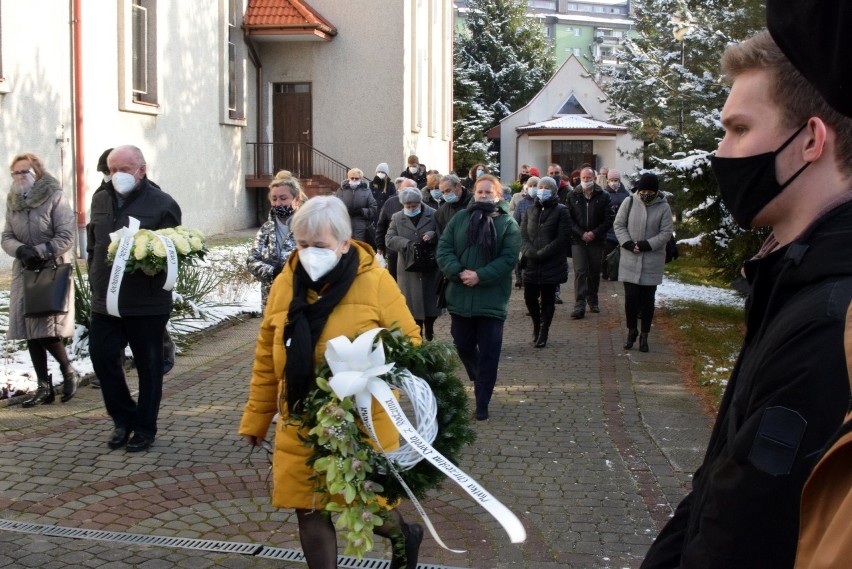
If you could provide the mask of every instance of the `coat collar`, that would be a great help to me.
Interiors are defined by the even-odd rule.
[[[44,173],[34,184],[26,199],[16,190],[11,190],[7,199],[7,209],[13,212],[36,208],[46,202],[53,193],[58,191],[62,191],[58,181],[48,173]]]

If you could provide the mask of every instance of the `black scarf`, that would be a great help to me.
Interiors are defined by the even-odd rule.
[[[293,297],[288,310],[287,323],[284,330],[284,343],[287,356],[285,367],[285,372],[288,410],[292,415],[297,404],[303,402],[308,393],[316,387],[316,379],[314,354],[317,343],[330,314],[347,292],[356,276],[359,263],[359,256],[355,247],[350,249],[330,272],[314,283],[300,263],[296,265],[293,282]],[[307,296],[308,288],[322,293],[314,304],[308,303]]]
[[[500,213],[495,203],[491,202],[480,202],[472,201],[467,208],[470,213],[470,218],[467,235],[466,247],[477,246],[483,251],[489,261],[493,260],[496,255],[496,230],[493,221]]]

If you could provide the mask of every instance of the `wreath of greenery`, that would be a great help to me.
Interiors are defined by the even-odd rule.
[[[314,453],[307,463],[315,469],[314,479],[316,491],[327,496],[326,511],[340,513],[335,526],[346,533],[347,545],[344,554],[360,558],[373,547],[372,529],[383,524],[384,502],[393,504],[407,494],[390,470],[388,458],[374,450],[357,414],[352,398],[338,399],[328,385],[330,370],[326,364],[319,372],[317,386],[304,401],[303,412],[294,418],[301,427],[302,440]],[[395,364],[395,369],[381,377],[391,385],[399,387],[405,369],[429,383],[436,398],[438,433],[432,446],[456,465],[462,448],[475,440],[465,388],[455,373],[458,361],[454,347],[450,344],[432,342],[415,345],[399,328],[378,333],[375,341],[383,341],[386,360]],[[441,472],[424,459],[410,469],[397,471],[415,496],[420,500],[430,490],[439,486],[445,477]]]

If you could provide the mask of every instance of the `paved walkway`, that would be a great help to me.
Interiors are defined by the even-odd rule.
[[[526,544],[511,545],[498,525],[450,482],[424,504],[448,546],[468,550],[462,554],[447,553],[427,536],[421,550],[421,568],[634,568],[682,495],[707,443],[711,420],[684,386],[663,336],[651,334],[651,353],[621,350],[624,334],[621,284],[602,281],[601,314],[589,314],[581,321],[570,320],[570,287],[562,287],[566,304],[558,307],[547,349],[534,349],[520,289],[513,292],[497,388],[488,421],[475,423],[479,440],[465,451],[461,466],[517,514],[528,531]],[[247,449],[235,432],[246,396],[258,319],[249,319],[207,335],[179,357],[175,368],[166,378],[159,437],[149,452],[136,454],[106,448],[111,429],[98,389],[82,388],[71,402],[27,409],[14,406],[0,409],[0,567],[66,568],[265,567],[305,567],[293,558],[299,545],[294,513],[271,508],[268,498],[268,459],[257,452],[248,462]],[[448,317],[442,317],[437,324],[437,339],[450,341]],[[381,541],[371,557],[387,560],[389,552]],[[364,561],[341,566],[381,568],[385,563]],[[403,505],[407,517],[414,518],[410,504]]]

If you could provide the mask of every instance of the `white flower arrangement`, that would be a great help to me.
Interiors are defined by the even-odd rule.
[[[167,250],[159,236],[166,237],[173,242],[181,266],[194,264],[196,260],[203,259],[207,251],[204,234],[200,230],[187,228],[183,226],[179,226],[154,231],[146,229],[141,229],[133,236],[134,240],[126,266],[125,272],[130,273],[140,270],[147,275],[152,276],[165,270],[167,262]],[[113,238],[108,248],[107,263],[111,265],[115,260],[115,256],[119,246],[120,238]]]

